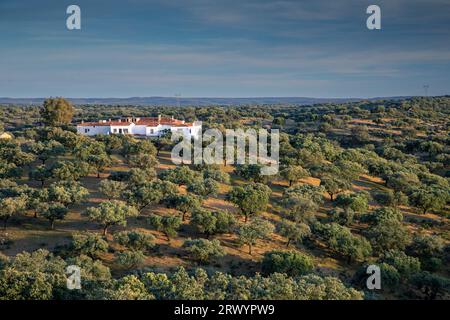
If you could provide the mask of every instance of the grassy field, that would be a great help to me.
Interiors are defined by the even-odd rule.
[[[33,251],[40,248],[55,250],[71,242],[71,234],[78,231],[88,231],[102,233],[99,225],[88,220],[82,213],[89,207],[109,200],[97,190],[101,180],[107,178],[110,173],[104,172],[99,180],[94,174],[81,179],[81,184],[89,190],[90,196],[86,201],[69,209],[69,213],[63,221],[57,221],[55,230],[50,230],[47,220],[33,217],[34,213],[30,211],[23,215],[11,219],[6,230],[0,231],[0,236],[10,238],[10,243],[2,247],[3,254],[13,256],[22,251]],[[189,223],[189,217],[183,224],[176,237],[168,241],[162,233],[153,230],[145,223],[145,217],[152,213],[163,215],[175,215],[180,213],[159,205],[144,209],[141,215],[136,218],[130,218],[126,227],[112,227],[107,239],[112,240],[112,233],[123,230],[137,230],[152,234],[155,238],[155,247],[147,257],[142,267],[149,267],[159,271],[170,271],[179,266],[193,267],[197,264],[189,259],[182,247],[183,242],[188,238],[196,238],[201,237]],[[248,254],[247,248],[240,245],[237,240],[237,235],[233,233],[214,236],[219,240],[225,249],[226,255],[211,265],[214,269],[237,275],[250,275],[260,271],[259,261],[264,253],[276,249],[286,249],[286,239],[274,232],[269,239],[259,241],[254,247],[252,255]],[[300,246],[298,250],[309,253],[314,258],[318,270],[325,274],[334,275],[342,277],[350,277],[355,270],[350,266],[340,260],[334,259],[325,247],[318,243],[313,247]],[[421,221],[438,222],[438,226],[428,231],[431,235],[434,231],[448,238],[448,220],[435,214],[417,215],[414,209],[402,206],[401,211],[405,214],[405,220],[409,228],[416,231],[422,228],[417,222]],[[268,184],[272,191],[270,202],[267,211],[262,213],[265,219],[275,224],[281,220],[278,203],[281,199],[283,190],[288,187],[288,182],[279,179],[273,181]],[[230,185],[220,184],[219,193],[214,197],[207,198],[203,203],[204,208],[226,210],[238,214],[238,209],[232,204],[225,200],[225,195],[230,189]],[[364,190],[370,193],[386,189],[381,179],[363,174],[359,180],[353,181],[353,191],[359,191]],[[111,247],[108,253],[103,254],[101,258],[106,265],[110,267],[113,273],[119,275],[126,271],[114,263],[114,252],[123,248],[110,240]],[[160,171],[175,167],[170,160],[170,152],[162,151],[158,158],[160,163],[156,170]],[[333,207],[328,194],[323,194],[326,200],[317,213],[318,219],[326,217],[326,212]],[[123,171],[129,169],[120,155],[114,155],[116,163],[109,171]],[[244,184],[243,180],[232,173],[233,169],[230,165],[221,169],[231,174],[231,185]],[[300,184],[319,185],[321,180],[314,178],[300,180]],[[358,233],[361,226],[353,225],[351,230]],[[374,209],[379,206],[372,200],[369,209]],[[186,193],[185,187],[180,187],[180,193]],[[243,222],[243,216],[237,216],[239,221]],[[36,186],[34,182],[29,182],[32,186]]]

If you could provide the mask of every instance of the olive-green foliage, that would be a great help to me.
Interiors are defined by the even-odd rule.
[[[398,209],[394,208],[385,207],[383,208],[379,208],[370,213],[365,215],[362,217],[362,221],[370,223],[374,225],[384,222],[393,221],[401,222],[403,219],[403,214]]]
[[[305,178],[309,176],[309,172],[305,169],[299,165],[295,166],[291,165],[292,166],[288,166],[280,171],[280,176],[287,180],[290,186],[295,183],[299,181],[301,179]]]
[[[108,298],[114,300],[153,300],[154,296],[149,293],[143,282],[139,280],[139,278],[134,275],[129,275],[120,279],[114,283],[113,287],[108,292]]]
[[[17,214],[18,214],[26,209],[27,200],[26,196],[20,195],[22,196],[10,197],[0,198],[0,220],[3,220],[5,230],[7,225],[7,221],[13,216]]]
[[[110,200],[120,198],[123,192],[127,187],[126,183],[119,181],[115,181],[106,179],[101,181],[99,187],[99,191],[106,195]]]
[[[404,282],[409,279],[414,275],[418,273],[421,269],[421,264],[418,258],[409,256],[402,251],[392,250],[388,250],[380,257],[379,261],[387,264],[395,268],[396,271],[402,276],[400,281]]]
[[[198,261],[202,263],[207,263],[213,259],[220,258],[225,254],[223,249],[218,240],[196,239],[189,239],[184,242],[183,246],[186,250],[191,255],[193,259]]]
[[[293,242],[298,244],[302,243],[303,239],[307,237],[311,234],[311,229],[307,224],[301,223],[297,223],[286,220],[277,225],[277,232],[281,235],[287,238],[286,248]]]
[[[234,216],[230,213],[226,211],[212,211],[204,209],[198,209],[193,212],[191,221],[190,223],[195,226],[198,231],[207,235],[208,236],[221,233],[227,233],[231,231],[236,222]]]
[[[91,207],[86,210],[86,214],[89,219],[97,222],[103,226],[103,234],[106,235],[107,229],[111,226],[115,225],[119,225],[126,226],[127,218],[130,217],[134,217],[138,215],[138,211],[134,207],[130,206],[123,202],[119,201],[107,201],[102,203],[97,207]]]
[[[374,199],[380,204],[384,206],[393,207],[397,208],[398,207],[402,205],[407,205],[408,203],[408,197],[402,192],[397,192],[390,190],[385,191],[387,192],[378,192],[374,194]]]
[[[217,181],[211,178],[205,178],[207,179],[200,178],[196,178],[188,183],[187,187],[187,191],[195,194],[205,199],[211,196],[216,196],[219,190],[219,185]]]
[[[48,189],[48,201],[56,203],[60,203],[66,206],[70,206],[81,202],[86,199],[89,195],[89,191],[78,182],[63,181],[59,182],[56,182],[50,185]]]
[[[359,214],[365,213],[367,211],[368,207],[369,196],[367,193],[363,192],[357,192],[359,193],[345,194],[341,194],[337,196],[336,201],[336,205],[345,209],[350,209],[355,212]]]
[[[443,208],[450,199],[450,192],[448,187],[442,187],[436,185],[432,186],[425,186],[413,189],[409,196],[410,203],[423,211],[420,213],[426,214],[428,211],[433,210],[437,211]]]
[[[179,268],[176,272],[170,275],[150,272],[144,275],[142,280],[150,292],[158,299],[184,299],[197,300],[201,299],[240,300],[256,299],[293,300],[360,300],[364,297],[363,293],[352,288],[346,287],[339,279],[332,277],[321,277],[317,275],[307,275],[293,278],[283,274],[275,273],[265,277],[259,274],[253,277],[238,276],[234,277],[228,274],[217,272],[209,277],[203,269],[197,269],[194,275],[188,274],[184,268]]]
[[[265,183],[268,177],[267,176],[262,174],[261,170],[263,166],[259,164],[244,164],[242,165],[236,165],[234,172],[237,175],[241,177],[245,180],[248,181],[252,181],[256,183]]]
[[[192,170],[187,166],[178,166],[173,169],[169,169],[162,171],[159,177],[162,180],[169,181],[175,184],[180,185],[188,185],[194,182],[194,180],[198,179],[200,176],[198,172]]]
[[[430,300],[434,300],[438,298],[442,299],[446,299],[448,297],[448,293],[450,289],[450,279],[437,274],[433,274],[429,272],[425,271],[419,273],[412,278],[412,282],[423,294],[424,298]]]
[[[50,126],[60,126],[65,124],[69,124],[72,120],[73,115],[75,111],[74,107],[70,102],[63,98],[50,98],[45,100],[42,108],[40,111],[41,116],[44,122],[45,123]]]
[[[152,142],[147,139],[139,140],[128,136],[124,136],[122,144],[122,148],[120,152],[127,160],[132,161],[132,156],[139,155],[143,155],[145,154],[151,156],[156,156],[157,151],[155,147]]]
[[[0,270],[0,299],[5,300],[46,300],[58,297],[59,291],[66,287],[65,267],[66,265],[63,259],[54,256],[46,250],[40,249],[32,253],[25,252],[18,254]]]
[[[335,222],[341,225],[348,226],[354,222],[355,214],[356,216],[355,211],[354,211],[350,208],[346,208],[344,209],[340,208],[336,208],[327,212],[327,214],[330,218],[331,222]]]
[[[344,257],[346,257],[348,262],[365,260],[372,254],[372,248],[369,242],[364,237],[352,234],[349,228],[340,225],[335,223],[326,224],[316,223],[314,226],[314,234],[318,235],[325,243],[328,247]]]
[[[380,253],[390,249],[399,250],[404,250],[411,240],[410,234],[406,227],[400,221],[396,220],[383,220],[376,224],[371,226],[368,231],[367,235],[371,242],[373,247],[376,251]]]
[[[128,269],[131,268],[135,268],[142,264],[145,258],[145,256],[142,251],[136,250],[133,250],[129,251],[125,251],[117,253],[116,258],[116,262],[120,265]]]
[[[413,238],[412,243],[408,247],[408,252],[412,255],[418,258],[421,262],[424,269],[430,271],[434,271],[440,268],[443,264],[444,259],[445,243],[444,239],[437,235],[426,235],[416,234]]]
[[[151,234],[147,234],[139,231],[124,231],[114,234],[114,240],[120,244],[129,248],[129,249],[136,250],[146,251],[150,249],[154,246],[154,238]]]
[[[273,232],[274,226],[269,222],[263,219],[259,218],[255,218],[249,223],[241,226],[238,231],[238,236],[239,242],[248,246],[249,250],[249,254],[252,254],[252,249],[253,245],[255,245],[258,240],[266,238]]]
[[[107,242],[100,235],[96,233],[86,232],[81,233],[74,233],[72,236],[72,246],[73,250],[79,254],[83,254],[88,256],[92,258],[95,258],[99,256],[99,254],[107,252],[109,246]]]
[[[49,220],[51,229],[54,229],[54,222],[57,220],[63,220],[68,212],[68,210],[66,206],[65,206],[61,203],[41,203],[38,207],[37,211],[39,212],[39,215],[48,220]]]
[[[83,161],[89,164],[92,170],[96,173],[98,178],[100,178],[100,173],[106,168],[112,165],[112,160],[110,156],[107,152],[105,144],[102,142],[89,139],[90,140],[84,140],[79,144],[78,144],[73,152],[79,161]]]
[[[308,224],[314,222],[316,218],[315,215],[320,205],[323,201],[323,196],[322,194],[324,190],[320,187],[317,187],[309,185],[298,185],[284,190],[282,203],[284,207],[287,212],[296,222],[300,222]]]
[[[140,154],[131,155],[129,158],[129,163],[131,167],[135,167],[144,170],[154,169],[159,163],[159,162],[155,156],[156,155],[144,153],[138,153]]]
[[[201,202],[200,198],[194,195],[186,194],[177,194],[167,198],[165,202],[170,207],[172,207],[178,210],[182,213],[182,220],[184,221],[187,213],[191,213],[196,210],[200,208],[201,204]]]
[[[208,166],[202,170],[203,178],[206,179],[212,179],[218,182],[223,183],[229,183],[230,181],[230,176],[227,172],[223,172],[220,168],[221,167],[217,168],[212,166]]]
[[[178,193],[176,185],[168,181],[167,181],[157,179],[152,181],[134,185],[130,188],[124,191],[123,196],[127,200],[128,204],[134,206],[140,211],[152,204],[157,204],[161,203],[166,199],[167,199]]]
[[[269,199],[271,192],[270,188],[268,186],[258,183],[253,183],[243,186],[237,186],[233,187],[231,191],[227,195],[227,199],[237,206],[245,217],[246,221],[251,216],[256,215],[260,213],[266,209]]]
[[[90,167],[87,162],[79,161],[73,162],[75,161],[58,161],[52,165],[50,169],[52,177],[59,181],[78,181],[81,177],[89,175]]]
[[[46,181],[49,179],[53,176],[54,176],[52,170],[44,165],[40,165],[35,167],[29,171],[29,179],[41,182],[41,186],[43,187]]]
[[[276,251],[265,252],[262,264],[262,270],[263,274],[280,273],[284,273],[290,276],[296,276],[303,275],[309,273],[313,270],[314,266],[313,260],[310,256],[300,252],[296,251]]]
[[[54,140],[43,141],[34,142],[29,143],[26,147],[27,150],[35,155],[38,159],[42,161],[42,164],[45,164],[48,160],[56,157],[65,153],[65,149],[63,145],[59,142]]]
[[[170,241],[170,238],[175,236],[177,235],[177,231],[180,227],[182,222],[181,218],[177,216],[162,216],[154,215],[154,214],[149,216],[148,221],[149,224],[158,231],[163,232],[166,236],[168,241]]]

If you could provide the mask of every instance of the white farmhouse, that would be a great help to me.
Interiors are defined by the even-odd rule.
[[[79,134],[91,136],[105,134],[116,134],[131,135],[139,137],[159,137],[168,131],[182,133],[187,138],[192,138],[196,139],[200,137],[202,130],[201,122],[196,121],[191,123],[180,120],[158,116],[156,117],[128,118],[113,120],[100,120],[97,122],[82,122],[77,125],[77,131]]]

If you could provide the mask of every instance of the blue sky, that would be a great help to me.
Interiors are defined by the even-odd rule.
[[[387,1],[345,0],[270,1],[266,0],[184,0],[133,0],[129,1],[107,0],[0,0],[0,97],[45,97],[49,96],[92,97],[173,96],[178,93],[185,97],[244,97],[277,96],[338,97],[367,97],[424,94],[423,84],[430,84],[429,95],[450,94],[450,0],[391,0]],[[366,7],[371,4],[378,4],[382,10],[382,31],[369,31],[366,27]],[[75,3],[81,7],[82,29],[78,31],[66,30],[66,7]]]

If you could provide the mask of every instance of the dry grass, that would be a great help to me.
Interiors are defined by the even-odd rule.
[[[49,230],[48,221],[39,218],[35,219],[30,212],[23,216],[12,219],[6,231],[0,231],[0,238],[7,238],[13,241],[11,245],[1,248],[4,254],[11,256],[23,251],[33,251],[40,248],[45,248],[52,250],[60,246],[69,244],[73,233],[79,231],[101,232],[101,227],[97,224],[89,221],[83,214],[87,207],[96,205],[107,200],[98,190],[98,185],[101,180],[92,175],[82,179],[82,183],[90,192],[90,197],[86,202],[71,208],[65,220],[56,222],[56,230]],[[179,266],[194,267],[198,265],[187,257],[182,245],[187,238],[194,238],[203,237],[189,223],[189,219],[183,223],[178,235],[169,241],[164,235],[151,229],[145,222],[145,216],[153,213],[161,215],[180,215],[177,211],[160,206],[154,206],[143,210],[141,217],[129,219],[127,227],[111,227],[108,239],[113,250],[119,251],[124,249],[113,243],[111,234],[120,230],[130,230],[137,229],[155,236],[156,248],[150,252],[145,260],[143,267],[148,267],[160,271],[169,271]],[[214,261],[212,265],[215,269],[234,274],[251,274],[259,271],[259,262],[266,251],[286,248],[286,239],[274,232],[268,239],[260,241],[253,247],[253,254],[249,255],[247,246],[242,246],[238,243],[236,234],[227,234],[214,236],[223,244],[226,255],[218,261]],[[312,249],[308,249],[301,246],[296,249],[306,252],[314,257],[319,271],[324,274],[345,276],[352,271],[352,267],[338,260],[319,243]],[[280,223],[282,215],[277,205],[288,185],[287,181],[275,180],[268,184],[273,191],[267,211],[262,213],[263,217],[274,224]],[[215,210],[227,210],[237,215],[239,223],[243,223],[243,218],[239,214],[239,210],[232,204],[225,200],[225,195],[232,186],[220,183],[219,194],[215,197],[210,197],[203,202],[204,207]],[[446,222],[432,230],[448,235],[448,220],[433,214],[419,215],[408,206],[402,209],[409,228],[414,232],[420,231],[418,225],[410,221],[417,219]],[[353,191],[365,190],[371,193],[385,188],[381,179],[365,175],[353,183]],[[111,268],[114,274],[121,274],[127,271],[120,268],[115,262],[113,252],[102,255],[102,260]],[[174,167],[170,160],[170,153],[164,151],[160,153],[158,171]],[[320,219],[325,219],[327,211],[331,209],[333,204],[327,199],[316,215]],[[224,165],[221,169],[231,174],[233,185],[239,185],[247,182],[232,174],[233,167]],[[128,170],[122,158],[118,156],[115,164],[109,171],[123,171]],[[308,178],[298,182],[302,184],[320,185],[320,179]],[[370,204],[371,208],[376,208],[377,204],[372,201]],[[106,178],[109,173],[103,173],[100,178]],[[180,192],[185,193],[185,187],[180,187]],[[326,199],[330,198],[326,193]]]

